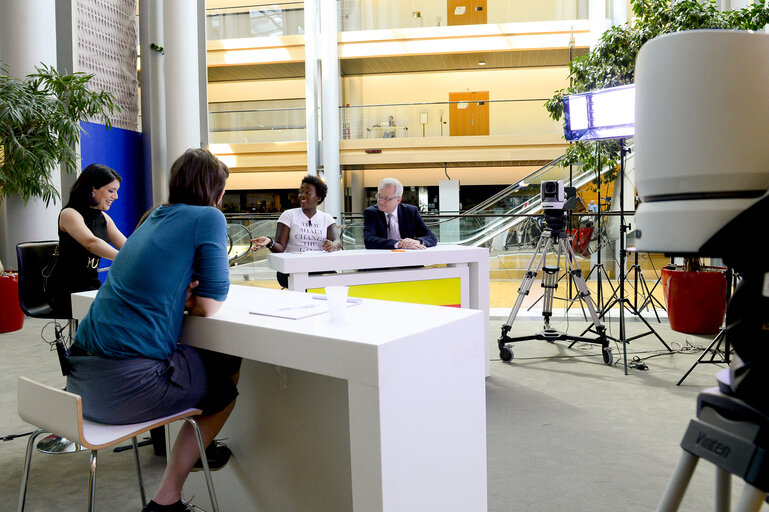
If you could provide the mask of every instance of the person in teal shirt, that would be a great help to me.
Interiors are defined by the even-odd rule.
[[[82,396],[84,418],[114,425],[150,420],[193,407],[200,408],[204,413],[197,419],[206,445],[212,442],[234,407],[240,359],[178,344],[184,313],[209,317],[218,311],[229,290],[226,223],[223,215],[215,206],[220,203],[229,171],[225,165],[205,149],[189,149],[172,165],[169,186],[169,201],[151,212],[126,242],[115,259],[108,276],[78,328],[69,358],[71,371],[67,379],[67,390]],[[197,442],[192,427],[185,423],[179,433],[158,491],[143,512],[186,511],[186,506],[181,500],[181,490],[187,476],[198,460]]]

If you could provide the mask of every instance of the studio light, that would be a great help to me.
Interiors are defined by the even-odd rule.
[[[628,85],[566,96],[564,102],[565,127],[564,131],[566,139],[575,141],[588,140],[630,138],[634,136],[635,106],[635,85]]]

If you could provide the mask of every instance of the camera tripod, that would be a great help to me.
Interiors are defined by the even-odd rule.
[[[682,500],[691,477],[701,457],[716,465],[716,511],[730,511],[731,474],[739,476],[745,481],[745,487],[739,499],[737,507],[737,512],[757,512],[763,504],[769,488],[769,460],[766,455],[769,447],[766,440],[769,429],[769,417],[765,412],[734,396],[730,396],[730,391],[722,376],[728,374],[728,368],[718,373],[719,387],[707,389],[698,395],[697,418],[691,420],[681,444],[683,451],[656,512],[673,512],[677,510]]]
[[[602,346],[603,361],[607,365],[613,364],[613,357],[605,329],[601,323],[580,268],[576,262],[576,257],[570,244],[565,229],[565,212],[561,210],[546,210],[545,214],[547,227],[542,233],[518,291],[516,301],[505,324],[503,324],[498,344],[502,361],[508,362],[513,359],[513,351],[506,344],[533,339],[545,340],[552,343],[558,340],[567,340],[598,344]],[[552,315],[553,297],[558,285],[558,266],[553,267],[545,265],[546,256],[554,243],[558,247],[559,263],[561,253],[565,256],[570,275],[577,286],[579,299],[583,301],[587,307],[598,335],[598,339],[575,336],[560,332],[550,326],[550,319]],[[543,305],[544,329],[533,335],[512,338],[508,335],[525,297],[529,292],[540,268],[542,269]]]

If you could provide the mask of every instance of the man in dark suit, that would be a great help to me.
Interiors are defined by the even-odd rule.
[[[379,183],[377,196],[377,204],[364,210],[364,241],[366,249],[423,249],[437,245],[436,237],[424,223],[417,208],[411,205],[401,204],[403,185],[395,178],[386,178]]]

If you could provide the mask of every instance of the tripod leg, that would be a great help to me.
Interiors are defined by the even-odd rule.
[[[736,508],[736,512],[758,512],[762,505],[766,497],[767,493],[747,483],[740,497]]]
[[[657,508],[657,512],[673,512],[677,511],[683,498],[684,494],[698,462],[699,458],[687,451],[683,451],[664,493],[661,501]]]
[[[506,322],[503,326],[503,338],[510,329],[517,315],[525,296],[528,295],[531,286],[537,275],[537,271],[533,269],[538,256],[540,256],[536,268],[540,268],[543,264],[552,241],[549,237],[543,237],[539,241],[525,274],[524,278],[519,289],[515,304]],[[540,254],[540,249],[543,249]],[[544,242],[544,248],[542,247]]]
[[[716,344],[720,343],[722,338],[725,334],[725,330],[721,329],[718,334],[711,343],[702,353],[695,362],[681,378],[676,385],[680,385],[688,376],[694,369],[704,358],[713,348]]]
[[[716,467],[716,493],[715,512],[729,512],[730,508],[731,494],[731,474],[727,471],[719,467]]]

